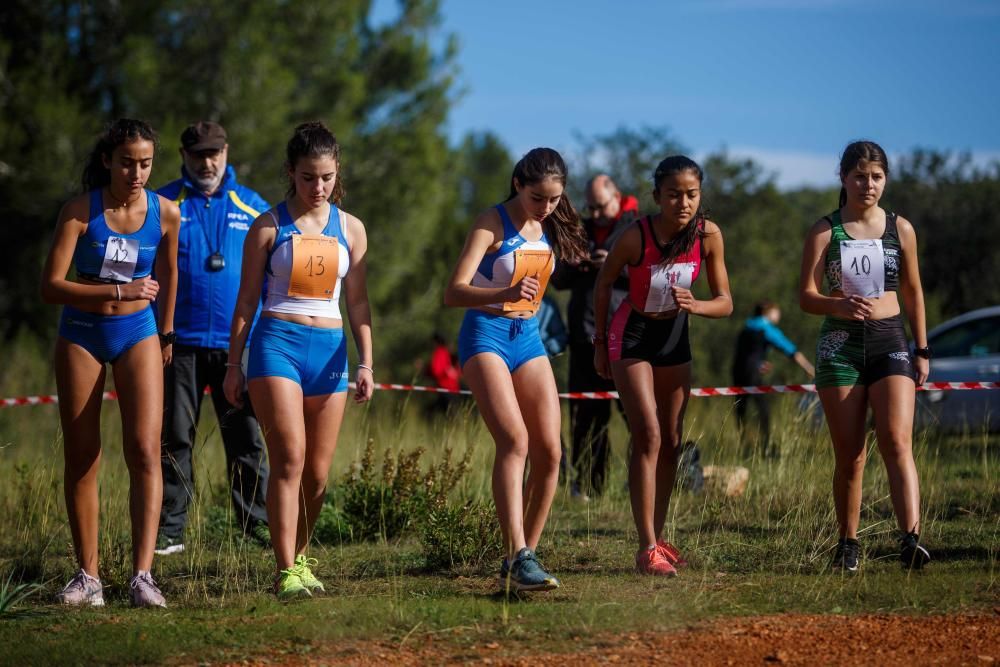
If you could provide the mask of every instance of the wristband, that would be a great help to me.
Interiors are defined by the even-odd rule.
[[[226,367],[241,368],[242,368],[242,364],[238,363],[226,362],[225,365]]]
[[[591,343],[596,346],[597,345],[603,345],[607,343],[606,337],[594,334],[591,337]]]
[[[358,363],[358,369],[365,369],[367,370],[374,375],[374,373],[373,369],[369,366],[362,364]]]

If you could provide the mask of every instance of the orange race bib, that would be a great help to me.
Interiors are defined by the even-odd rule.
[[[293,297],[332,300],[338,277],[339,245],[336,237],[313,235],[296,234],[291,237],[292,249],[292,268],[289,280],[288,296]]]
[[[527,311],[536,312],[540,306],[541,300],[552,272],[554,256],[550,250],[525,250],[519,249],[514,251],[514,269],[510,285],[513,286],[527,276],[535,277],[540,283],[539,289],[534,300],[522,299],[516,302],[504,302],[503,311]]]

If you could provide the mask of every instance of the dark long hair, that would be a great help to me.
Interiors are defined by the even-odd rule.
[[[884,150],[877,143],[865,140],[852,142],[845,148],[840,161],[840,177],[844,177],[861,162],[877,164],[881,166],[887,178],[890,172],[889,160]],[[838,208],[842,208],[846,204],[847,198],[846,189],[842,186],[840,191]]]
[[[587,257],[587,245],[579,214],[572,204],[565,189],[554,211],[542,221],[543,229],[558,257],[573,264]],[[515,181],[522,186],[538,184],[548,178],[556,178],[565,188],[568,171],[564,161],[558,152],[550,148],[539,147],[531,150],[516,163],[512,173],[509,195],[505,201],[509,201],[517,196]]]
[[[139,140],[146,140],[152,142],[155,150],[158,146],[157,134],[149,124],[141,120],[122,118],[109,123],[97,140],[87,159],[82,173],[81,182],[85,192],[101,188],[110,184],[110,171],[104,164],[104,157],[109,159],[115,148],[124,144]]]
[[[669,264],[679,257],[688,253],[692,250],[697,239],[705,237],[704,223],[705,219],[703,208],[700,204],[695,215],[682,231],[669,240],[662,251],[663,261]],[[653,173],[654,195],[658,199],[661,185],[668,176],[688,171],[694,173],[700,185],[704,180],[704,171],[697,162],[684,155],[674,155],[663,159],[657,166]]]
[[[286,170],[290,171],[294,169],[299,159],[304,158],[332,157],[337,165],[337,174],[333,191],[330,198],[336,205],[340,205],[345,194],[343,183],[340,155],[340,146],[332,132],[320,121],[310,121],[297,126],[287,144],[286,151]],[[290,197],[295,195],[294,180],[290,176],[286,196]]]

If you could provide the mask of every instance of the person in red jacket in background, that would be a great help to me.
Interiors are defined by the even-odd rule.
[[[460,391],[460,370],[455,361],[455,356],[442,335],[436,331],[433,335],[433,348],[429,363],[425,369],[427,374],[433,381],[436,387],[455,392]],[[433,411],[446,412],[455,394],[437,394],[436,399],[432,406]]]
[[[593,292],[596,277],[611,247],[624,230],[639,217],[639,203],[635,196],[622,194],[608,174],[599,174],[588,180],[585,191],[588,215],[583,222],[590,258],[576,265],[558,263],[552,282],[557,289],[569,289],[571,293],[567,315],[569,334],[569,392],[615,391],[614,382],[597,375],[593,362],[595,350],[592,339],[595,332]],[[605,400],[571,399],[570,406],[574,478],[571,483],[571,495],[577,499],[586,502],[591,494],[600,494],[603,490],[607,472],[609,448],[608,429],[611,413],[611,403]],[[614,311],[628,295],[628,278],[623,270],[613,286],[609,313]],[[601,331],[607,330],[607,323],[602,323]],[[619,412],[624,415],[619,401]]]

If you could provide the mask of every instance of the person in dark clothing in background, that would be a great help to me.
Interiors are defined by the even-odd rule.
[[[570,336],[569,347],[569,377],[568,388],[570,392],[615,391],[614,382],[597,376],[593,361],[595,352],[592,337],[595,333],[593,295],[595,279],[613,243],[628,226],[638,218],[639,209],[637,197],[621,194],[609,175],[599,174],[586,183],[586,207],[590,214],[583,222],[591,257],[575,267],[560,262],[552,279],[555,288],[571,290],[567,317]],[[606,400],[570,399],[570,415],[572,438],[572,463],[576,476],[571,485],[571,495],[580,500],[589,500],[589,494],[600,494],[603,489],[607,471],[609,446],[607,429],[611,413],[611,402]],[[623,272],[613,287],[610,312],[614,312],[628,294],[628,281]],[[619,402],[619,412],[624,415]]]
[[[737,338],[732,373],[734,386],[754,386],[763,384],[763,376],[772,369],[770,363],[765,360],[769,348],[774,347],[791,358],[812,378],[815,374],[814,367],[777,326],[781,316],[780,308],[773,301],[763,300],[755,305],[754,316],[747,320]],[[759,418],[762,445],[766,455],[777,454],[769,445],[769,417],[768,396],[763,394],[737,396],[735,406],[737,421],[742,431],[745,425],[748,405],[753,401]]]

